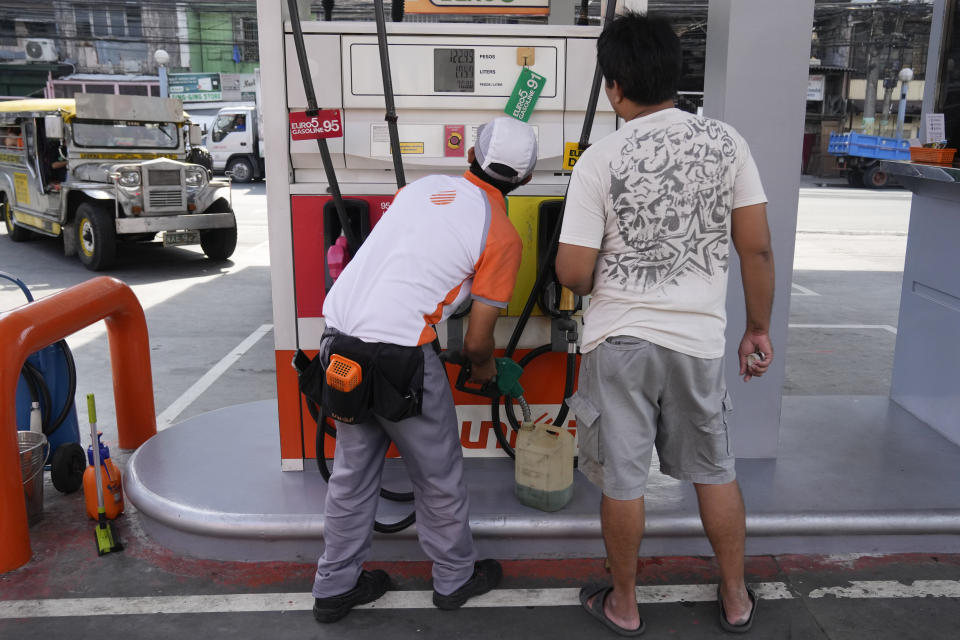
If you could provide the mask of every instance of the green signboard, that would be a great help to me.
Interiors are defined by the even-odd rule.
[[[547,79],[524,66],[521,72],[505,108],[504,113],[526,123],[531,117],[536,103],[545,86]]]
[[[216,73],[169,73],[169,97],[178,98],[184,102],[200,102],[219,101],[223,99],[220,74]]]

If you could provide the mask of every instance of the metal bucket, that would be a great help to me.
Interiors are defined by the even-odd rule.
[[[43,471],[48,453],[48,445],[45,434],[27,431],[17,431],[20,456],[21,473],[23,481],[28,523],[31,526],[40,521],[43,516]]]

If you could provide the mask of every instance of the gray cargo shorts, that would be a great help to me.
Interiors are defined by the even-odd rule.
[[[703,484],[723,484],[735,480],[734,457],[731,452],[727,427],[727,415],[732,409],[723,374],[723,359],[702,359],[686,355],[634,337],[616,335],[582,356],[579,374],[579,389],[566,403],[576,416],[579,442],[579,469],[609,497],[620,501],[643,497],[649,472],[653,446],[657,449],[662,472],[677,479]]]

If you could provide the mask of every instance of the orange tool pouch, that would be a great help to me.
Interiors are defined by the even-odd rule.
[[[344,334],[336,334],[329,337],[328,361],[321,362],[322,353],[311,361],[300,353],[294,361],[294,366],[298,369],[301,391],[309,398],[321,406],[329,416],[342,423],[355,424],[367,421],[373,413],[393,422],[420,415],[422,406],[424,367],[423,352],[420,347],[406,347],[384,343],[368,343]]]

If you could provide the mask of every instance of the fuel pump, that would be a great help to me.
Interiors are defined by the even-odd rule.
[[[524,258],[513,299],[498,324],[497,356],[530,371],[524,396],[529,415],[517,416],[515,394],[498,387],[467,391],[464,371],[449,367],[464,444],[472,455],[511,454],[522,422],[542,421],[566,429],[567,410],[563,400],[573,392],[576,374],[579,300],[556,285],[553,269],[569,167],[564,164],[564,140],[582,138],[573,149],[586,146],[594,120],[600,81],[593,57],[597,27],[530,25],[486,25],[393,23],[388,45],[381,14],[374,37],[365,23],[303,23],[302,29],[291,1],[291,21],[285,36],[287,109],[318,110],[313,85],[324,87],[323,106],[343,108],[343,137],[331,139],[326,153],[313,143],[292,141],[283,160],[291,180],[285,201],[271,199],[272,224],[290,228],[292,253],[289,294],[283,292],[283,276],[275,273],[274,284],[282,463],[284,470],[301,469],[299,458],[317,458],[322,465],[332,453],[333,428],[296,390],[296,381],[284,373],[296,348],[315,354],[323,331],[322,306],[326,291],[390,203],[396,186],[384,184],[388,173],[401,186],[405,178],[466,169],[466,149],[473,145],[479,124],[501,114],[517,77],[528,69],[548,80],[528,119],[537,132],[541,151],[533,182],[507,196],[508,216],[524,240]],[[437,346],[454,352],[461,346],[468,302],[439,328]],[[604,106],[598,127],[603,135],[616,129],[615,114]],[[449,61],[455,58],[469,71],[470,78],[458,78]],[[324,272],[324,286],[316,287],[309,274]],[[494,449],[483,438],[492,431],[498,445]],[[510,427],[504,433],[500,418],[504,411]],[[583,95],[593,72],[592,96]],[[369,73],[379,61],[382,74]],[[394,525],[380,525],[377,530],[394,529]],[[490,419],[495,429],[480,424]],[[393,72],[383,73],[393,61]],[[320,418],[320,430],[311,417]]]

